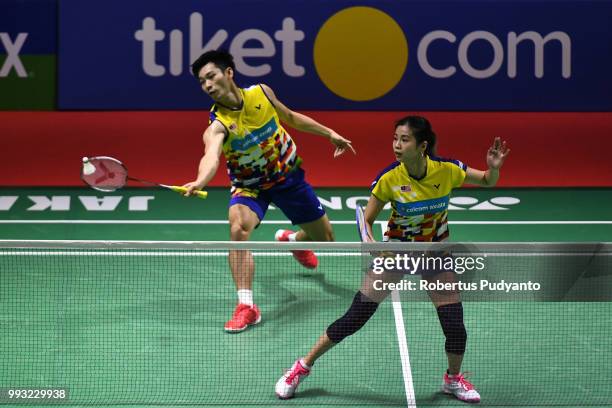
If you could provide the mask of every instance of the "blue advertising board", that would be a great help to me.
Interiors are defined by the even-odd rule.
[[[265,82],[272,87],[279,98],[291,108],[317,110],[484,110],[569,111],[609,110],[612,106],[612,31],[607,29],[612,13],[612,2],[588,1],[343,1],[311,0],[307,1],[239,0],[224,1],[192,0],[173,2],[166,0],[99,1],[61,0],[59,8],[59,107],[63,109],[201,109],[210,106],[210,99],[202,92],[189,66],[204,50],[226,48],[234,55],[237,67],[237,83],[242,86]]]
[[[50,110],[55,108],[56,73],[57,7],[57,0],[1,0],[0,5],[0,110]]]
[[[55,54],[56,48],[57,0],[3,0],[0,4],[0,33],[5,34],[0,49],[0,54],[5,54],[9,50],[16,50],[19,54],[40,55]],[[21,34],[27,34],[27,40],[21,41],[16,39]]]

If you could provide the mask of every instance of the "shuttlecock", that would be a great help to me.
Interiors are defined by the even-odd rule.
[[[83,157],[82,162],[83,160],[83,174],[85,175],[89,175],[93,174],[96,170],[95,166],[88,161],[90,160],[86,157]]]

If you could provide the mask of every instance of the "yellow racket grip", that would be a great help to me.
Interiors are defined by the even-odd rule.
[[[192,195],[202,199],[206,199],[208,195],[208,192],[199,190],[192,191]],[[184,194],[187,190],[187,188],[180,186],[169,186],[170,189],[181,194]]]

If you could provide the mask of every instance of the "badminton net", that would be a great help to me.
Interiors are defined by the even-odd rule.
[[[481,406],[591,406],[612,404],[612,344],[612,244],[455,244],[447,249],[429,244],[282,243],[65,241],[4,241],[0,243],[0,353],[0,404],[43,404],[51,399],[15,398],[14,389],[63,389],[67,397],[52,402],[70,405],[211,405],[427,406],[457,405],[458,401],[439,391],[446,368],[445,341],[428,289],[418,287],[426,273],[412,274],[401,264],[405,276],[366,325],[322,357],[299,388],[294,401],[278,401],[273,385],[298,357],[304,356],[324,330],[347,310],[367,271],[389,259],[387,266],[392,268],[409,257],[425,259],[433,253],[449,257],[458,271],[458,258],[483,258],[484,269],[456,272],[456,280],[464,283],[461,294],[468,340],[462,368],[473,373],[470,380],[482,396]],[[238,301],[228,265],[228,251],[251,250],[255,259],[254,300],[262,312],[262,322],[238,334],[227,334],[223,328]],[[313,249],[319,257],[318,269],[304,269],[292,257],[289,249]],[[533,284],[512,290],[502,284]],[[481,287],[483,280],[497,286]]]

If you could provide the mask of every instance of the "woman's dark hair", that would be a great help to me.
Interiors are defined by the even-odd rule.
[[[211,62],[223,71],[229,67],[235,71],[235,66],[234,62],[233,57],[230,53],[224,50],[212,50],[202,54],[191,66],[193,75],[197,78],[200,70],[207,64]]]
[[[436,135],[433,131],[430,123],[426,118],[419,116],[407,116],[398,120],[395,124],[395,128],[402,126],[408,126],[416,140],[418,146],[424,141],[428,141],[425,153],[429,156],[436,156]]]

